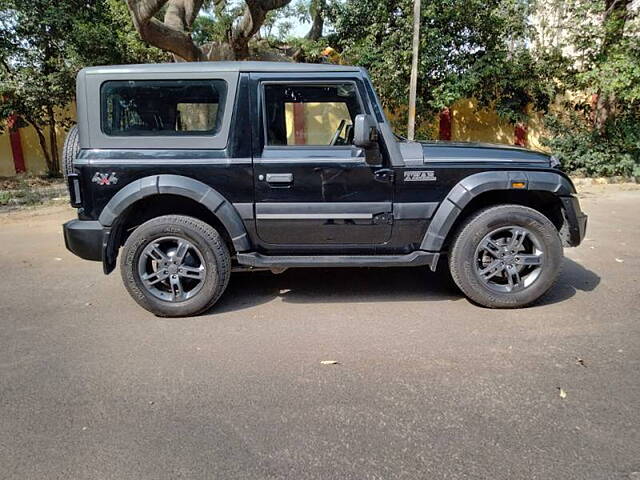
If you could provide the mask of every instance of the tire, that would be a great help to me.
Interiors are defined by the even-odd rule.
[[[77,125],[73,125],[69,130],[65,139],[62,155],[62,168],[65,179],[74,172],[73,166],[73,162],[77,155],[80,149],[79,144],[78,130]]]
[[[124,284],[132,298],[142,307],[160,317],[184,317],[198,314],[212,307],[218,300],[225,290],[229,281],[231,269],[230,251],[221,236],[212,226],[193,217],[174,215],[168,215],[152,219],[138,227],[129,237],[125,243],[121,260],[121,273]]]
[[[449,267],[454,282],[470,300],[480,305],[491,308],[516,308],[530,305],[541,297],[551,288],[559,273],[563,259],[562,244],[557,230],[549,219],[536,210],[518,205],[500,205],[481,210],[466,221],[460,228],[452,243],[449,258]]]

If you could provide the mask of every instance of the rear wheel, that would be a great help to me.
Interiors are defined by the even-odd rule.
[[[231,266],[229,251],[222,238],[213,227],[192,217],[172,215],[155,218],[145,223],[136,229],[126,241],[121,259],[121,274],[127,289],[136,302],[149,311],[159,316],[172,317],[195,315],[211,307],[220,297],[228,284]]]
[[[517,205],[503,205],[484,209],[472,217],[464,224],[453,242],[449,259],[450,270],[455,283],[470,299],[483,306],[494,308],[515,308],[525,306],[535,301],[547,292],[557,277],[562,263],[563,253],[560,237],[554,225],[541,213],[530,208]]]

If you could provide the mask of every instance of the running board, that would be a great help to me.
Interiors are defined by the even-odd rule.
[[[389,267],[422,266],[428,265],[432,271],[435,271],[440,253],[421,251],[415,251],[405,255],[349,255],[277,256],[265,255],[258,253],[238,253],[236,258],[238,263],[242,265],[258,268],[323,267]]]

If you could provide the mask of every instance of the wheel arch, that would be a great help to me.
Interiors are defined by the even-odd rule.
[[[531,207],[546,215],[561,233],[565,226],[561,196],[570,196],[577,191],[569,179],[559,172],[519,171],[487,171],[468,176],[454,186],[438,208],[428,227],[421,244],[421,250],[440,251],[447,247],[451,237],[461,223],[473,213],[481,208],[502,203],[512,203]],[[525,183],[524,188],[514,188],[513,183]]]
[[[237,252],[243,252],[251,250],[251,244],[242,218],[232,203],[214,189],[197,180],[182,176],[165,174],[146,177],[132,182],[119,191],[106,205],[99,217],[99,221],[108,231],[103,246],[103,265],[105,273],[110,273],[115,267],[117,253],[134,212],[145,210],[137,207],[149,207],[152,203],[157,212],[156,216],[168,214],[188,214],[204,221],[219,229],[228,242],[230,248]]]

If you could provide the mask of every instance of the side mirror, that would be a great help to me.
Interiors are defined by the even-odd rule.
[[[364,114],[360,114],[355,117],[354,125],[353,144],[358,147],[367,149],[377,145],[378,135],[377,125],[372,115]]]

